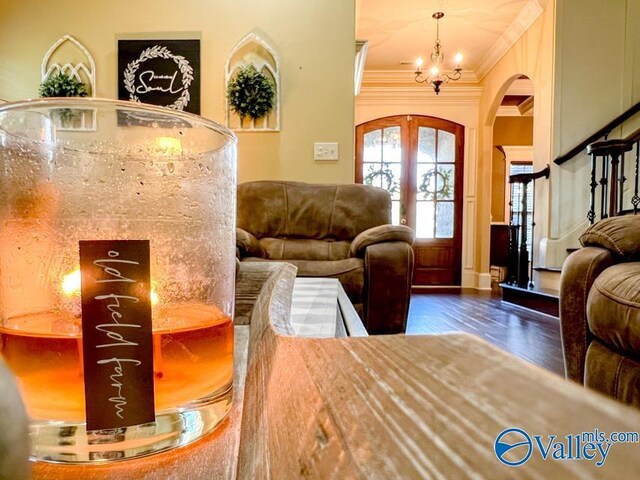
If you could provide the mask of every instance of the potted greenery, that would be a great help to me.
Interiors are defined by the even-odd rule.
[[[256,70],[255,66],[249,65],[239,69],[229,82],[227,89],[227,97],[230,109],[240,117],[241,121],[241,126],[245,116],[255,120],[261,118],[268,114],[274,108],[275,89],[272,81],[264,74]]]
[[[51,75],[44,81],[40,84],[39,91],[40,97],[86,97],[88,93],[84,83],[63,73]],[[59,119],[60,126],[64,128],[70,128],[82,115],[82,111],[75,109],[58,109],[56,113]]]

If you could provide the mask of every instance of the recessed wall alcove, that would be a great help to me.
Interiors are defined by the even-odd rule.
[[[252,66],[272,81],[275,87],[275,99],[273,108],[265,117],[253,120],[249,118],[242,119],[230,109],[228,101],[226,101],[226,122],[229,127],[237,131],[252,131],[256,132],[279,131],[280,127],[280,69],[278,57],[269,43],[257,34],[252,32],[246,35],[232,50],[228,58],[225,70],[225,91],[230,81],[241,67]]]

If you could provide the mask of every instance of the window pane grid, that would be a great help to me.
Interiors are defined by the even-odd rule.
[[[429,239],[436,238],[453,238],[454,228],[454,214],[455,156],[455,135],[445,131],[433,128],[419,127],[416,179],[417,198],[416,211],[416,237]]]
[[[511,223],[516,226],[521,227],[522,219],[523,205],[523,188],[521,183],[515,183],[511,185],[511,210],[512,214]],[[532,248],[533,220],[532,216],[533,204],[533,184],[529,184],[527,189],[525,223],[527,238],[526,244],[530,260],[532,253]],[[533,172],[533,164],[510,164],[509,175],[513,175]],[[518,240],[518,247],[520,244],[520,240]]]
[[[363,171],[363,183],[384,189],[391,194],[392,202],[392,224],[400,224],[400,200],[401,178],[403,173],[401,135],[400,126],[393,126],[368,132],[364,136]]]

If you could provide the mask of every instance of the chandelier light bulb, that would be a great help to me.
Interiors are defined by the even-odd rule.
[[[438,67],[434,65],[430,70],[430,73],[432,77],[435,77],[439,75],[439,69]]]
[[[455,56],[455,62],[457,66],[460,66],[462,62],[463,58],[463,56],[461,53],[457,53]]]
[[[420,57],[418,58],[417,59],[415,63],[416,63],[416,65],[417,69],[420,70],[424,62],[422,58]]]

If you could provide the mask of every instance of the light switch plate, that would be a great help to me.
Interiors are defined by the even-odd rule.
[[[314,143],[314,160],[338,160],[339,155],[338,148],[338,143],[334,142],[327,142],[323,143]]]

